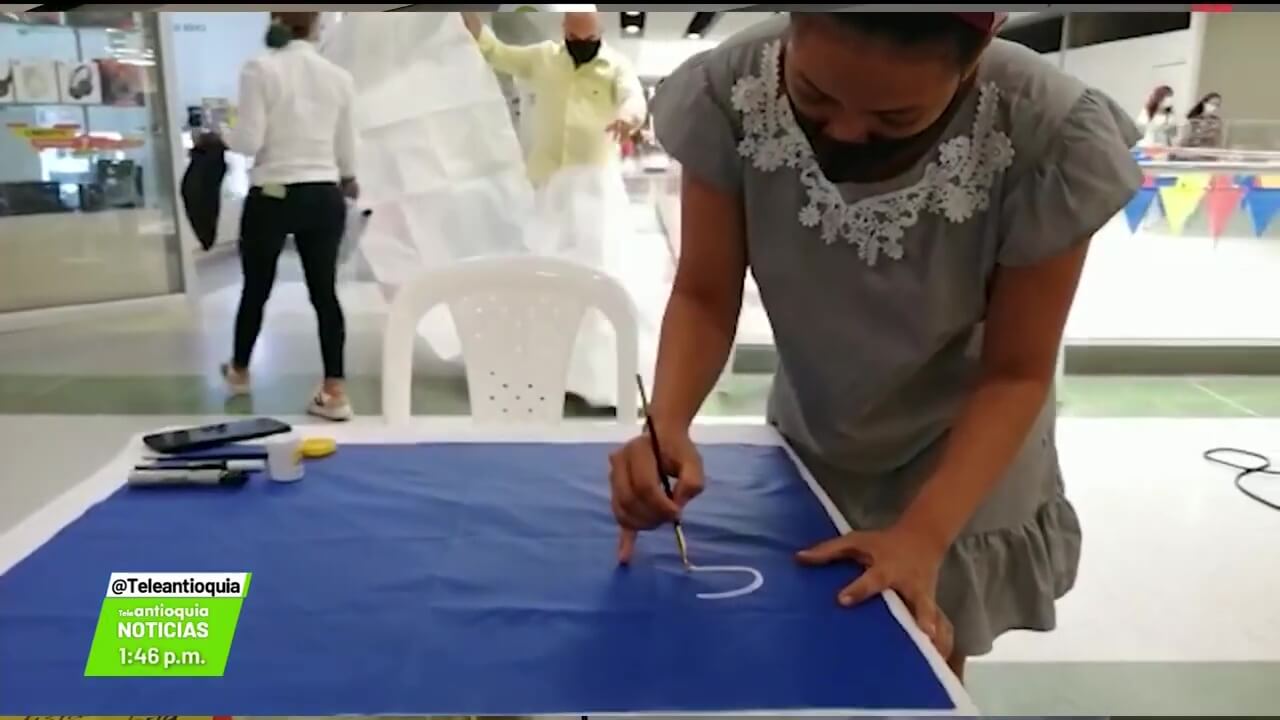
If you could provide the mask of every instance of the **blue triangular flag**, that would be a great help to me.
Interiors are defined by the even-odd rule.
[[[1256,234],[1260,236],[1265,233],[1272,219],[1280,209],[1280,189],[1254,187],[1247,192],[1246,201],[1255,230]]]
[[[1123,210],[1132,233],[1137,231],[1139,225],[1146,216],[1157,192],[1156,188],[1140,188]]]

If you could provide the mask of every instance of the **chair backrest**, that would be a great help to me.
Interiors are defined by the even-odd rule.
[[[383,345],[382,402],[384,419],[391,424],[410,420],[413,350],[420,320],[441,303],[449,307],[460,342],[468,383],[472,415],[476,421],[517,424],[550,424],[562,420],[567,380],[575,343],[586,311],[595,308],[612,324],[616,338],[618,383],[617,414],[619,424],[635,425],[637,416],[637,392],[634,384],[638,360],[638,328],[634,303],[620,284],[606,275],[567,261],[542,257],[519,256],[470,259],[419,274],[397,292],[389,312]]]

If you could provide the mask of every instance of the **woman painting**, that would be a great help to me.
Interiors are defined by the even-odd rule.
[[[672,501],[661,490],[647,438],[634,438],[611,456],[612,508],[621,529],[620,561],[630,560],[636,533],[673,520],[704,488],[700,457],[688,433],[692,421],[723,369],[734,338],[747,270],[755,277],[774,332],[779,362],[767,414],[856,531],[797,553],[802,563],[856,562],[867,568],[837,596],[849,606],[892,588],[957,672],[1008,629],[1051,630],[1055,603],[1074,583],[1082,540],[1077,516],[1065,494],[1055,446],[1052,383],[1061,336],[1092,235],[1129,201],[1142,179],[1129,150],[1140,134],[1117,104],[1018,45],[992,38],[1001,18],[995,13],[799,13],[764,24],[684,63],[662,86],[653,104],[658,141],[682,165],[682,251],[662,330],[652,413],[666,472],[678,478]]]

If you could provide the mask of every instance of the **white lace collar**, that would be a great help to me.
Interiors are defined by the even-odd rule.
[[[856,246],[860,258],[873,267],[882,255],[898,261],[905,254],[901,241],[905,231],[917,223],[922,212],[933,212],[959,224],[988,207],[990,186],[996,176],[1011,165],[1014,152],[1009,137],[994,126],[999,88],[993,83],[981,83],[971,133],[946,140],[938,148],[938,158],[928,163],[920,180],[905,188],[846,204],[837,187],[824,177],[783,93],[780,78],[781,41],[773,41],[763,49],[760,75],[740,78],[732,88],[732,105],[741,115],[744,134],[737,152],[761,172],[773,172],[783,167],[797,170],[809,202],[799,211],[799,223],[808,228],[818,227],[827,245],[842,239]]]

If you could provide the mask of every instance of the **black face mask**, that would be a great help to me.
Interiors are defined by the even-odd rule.
[[[913,152],[929,129],[908,137],[892,138],[873,135],[863,142],[849,142],[832,139],[822,132],[821,124],[803,114],[792,103],[791,108],[799,127],[809,142],[820,170],[833,183],[857,181],[877,169],[896,162]]]
[[[264,40],[267,47],[273,49],[280,49],[288,45],[293,38],[291,29],[282,24],[273,22],[269,27],[266,33]]]
[[[601,39],[589,39],[565,38],[565,47],[574,61],[575,67],[579,67],[594,60],[598,55],[601,45]]]

